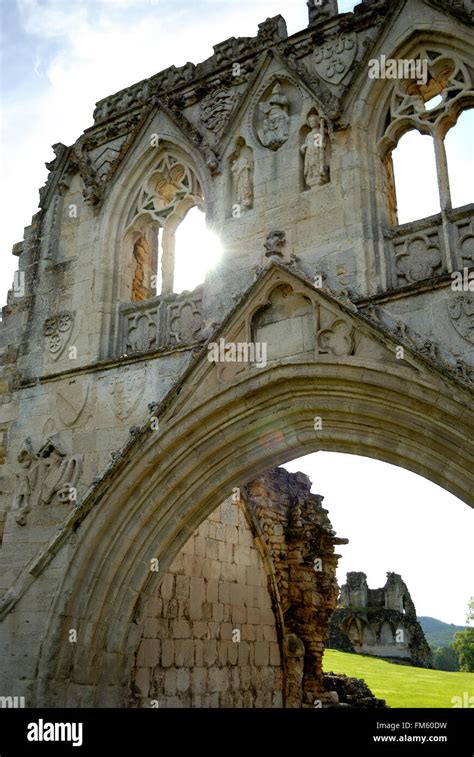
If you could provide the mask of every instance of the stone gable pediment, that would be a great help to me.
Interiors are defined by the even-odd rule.
[[[173,405],[172,415],[175,417],[218,393],[232,387],[252,374],[265,372],[281,363],[351,363],[355,365],[396,366],[410,372],[423,370],[423,366],[412,351],[405,349],[384,326],[373,324],[352,305],[339,301],[326,290],[314,285],[307,279],[276,263],[272,263],[261,274],[223,323],[218,327],[203,347],[197,359],[177,389],[176,402],[169,398]]]

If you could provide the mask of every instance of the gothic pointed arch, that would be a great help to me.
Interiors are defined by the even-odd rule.
[[[366,219],[378,229],[373,248],[373,260],[366,263],[376,272],[376,285],[379,290],[401,288],[446,275],[463,266],[459,241],[471,221],[469,209],[452,208],[444,139],[449,130],[456,124],[462,112],[474,106],[474,82],[470,65],[470,45],[467,35],[461,31],[454,46],[447,19],[442,19],[439,31],[428,33],[424,30],[408,31],[392,50],[376,45],[371,50],[371,58],[364,61],[366,77],[360,87],[353,90],[347,103],[347,111],[351,120],[357,120],[358,126],[354,138],[357,149],[367,153],[370,165],[366,209]],[[436,185],[433,189],[439,196],[439,213],[431,219],[419,218],[411,224],[400,224],[392,155],[402,137],[415,130],[433,145],[433,174],[436,178]],[[416,153],[411,168],[416,182]]]
[[[102,326],[102,351],[104,356],[149,351],[167,343],[171,344],[193,339],[192,332],[199,330],[201,294],[197,289],[183,303],[177,302],[174,287],[175,251],[175,233],[191,208],[196,207],[206,213],[206,196],[210,191],[209,173],[198,152],[152,132],[144,151],[137,144],[136,153],[123,167],[122,174],[107,199],[108,206],[100,232],[101,248],[111,273],[111,278],[105,281],[105,297],[110,306],[106,306]],[[186,303],[193,311],[193,324],[185,338],[182,326],[176,325],[176,316]]]

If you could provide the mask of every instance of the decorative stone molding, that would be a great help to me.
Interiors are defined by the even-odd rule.
[[[454,221],[453,228],[454,233],[457,257],[457,262],[460,268],[469,267],[474,266],[474,206],[470,205],[466,213],[462,213],[464,217],[458,220],[454,218],[455,212],[450,213],[453,218],[449,219]]]
[[[396,145],[400,130],[406,131],[408,125],[424,134],[438,135],[442,124],[451,125],[455,122],[462,106],[460,101],[469,97],[474,97],[473,81],[467,65],[453,50],[437,49],[435,44],[428,49],[420,48],[415,59],[427,63],[428,81],[424,84],[419,84],[415,79],[410,81],[395,79],[392,88],[390,103],[386,119],[387,124],[384,135],[379,143],[380,153],[385,153]],[[442,101],[434,107],[428,107],[429,100],[437,94],[441,95]]]
[[[170,152],[166,152],[159,160],[155,167],[149,174],[138,193],[136,202],[129,215],[128,227],[132,227],[135,220],[145,214],[152,220],[157,221],[160,225],[164,225],[168,216],[178,210],[180,206],[189,201],[201,207],[203,203],[203,192],[197,176],[192,168]]]
[[[399,283],[413,283],[431,278],[441,269],[442,263],[442,257],[439,245],[432,240],[434,239],[425,234],[416,234],[408,237],[401,243],[394,243],[396,266],[398,275]],[[432,236],[437,238],[437,232]]]
[[[193,342],[200,337],[200,330],[202,325],[201,306],[202,302],[200,297],[193,298],[192,295],[167,304],[166,322],[167,326],[165,339],[166,343],[179,345],[188,344]]]
[[[226,88],[218,87],[206,95],[200,102],[199,112],[201,121],[207,129],[215,133],[221,132],[224,128],[235,106],[237,99],[235,93]]]
[[[387,254],[391,268],[391,272],[395,287],[416,283],[444,273],[448,269],[447,252],[444,245],[441,216],[437,216],[433,219],[424,219],[385,231],[386,246]]]
[[[191,344],[203,338],[201,333],[202,323],[202,287],[198,288],[192,292],[187,291],[177,294],[162,295],[136,304],[123,304],[120,309],[120,319],[119,330],[120,336],[119,353],[127,355],[159,349],[167,345],[172,346]]]
[[[330,353],[337,357],[352,355],[355,349],[355,341],[354,339],[355,331],[351,323],[345,319],[339,318],[333,322],[330,328],[319,331],[317,337],[318,345],[322,353]]]

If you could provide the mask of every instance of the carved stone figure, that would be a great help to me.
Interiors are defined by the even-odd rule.
[[[288,98],[282,92],[281,84],[277,81],[273,87],[271,96],[267,102],[260,103],[260,109],[264,116],[263,124],[259,134],[260,140],[264,146],[274,150],[278,149],[288,138],[289,134],[289,126],[290,120],[288,112],[289,105]]]
[[[252,207],[253,195],[252,176],[253,162],[240,154],[232,164],[231,169],[235,190],[235,198],[237,203],[241,209],[248,209]]]
[[[77,500],[77,494],[76,488],[82,471],[82,455],[69,456],[58,440],[48,439],[36,455],[33,449],[29,437],[23,444],[18,457],[18,461],[22,469],[17,475],[13,501],[13,508],[16,512],[15,519],[18,524],[24,526],[27,521],[27,516],[33,507],[40,505],[64,503]]]
[[[13,509],[18,511],[15,515],[15,519],[18,524],[24,526],[27,521],[27,515],[31,509],[38,479],[39,468],[40,464],[31,444],[31,440],[28,437],[23,444],[17,459],[22,469],[17,475],[15,489],[13,499]]]
[[[269,257],[274,256],[283,257],[283,253],[282,248],[286,243],[285,232],[276,230],[269,233],[266,240],[264,246],[266,250],[265,256]]]
[[[310,129],[300,150],[304,156],[304,173],[305,183],[310,187],[327,182],[328,178],[328,171],[325,162],[325,132],[324,121],[314,113],[310,113],[307,120],[307,124]]]
[[[141,237],[134,243],[133,254],[136,264],[134,276],[132,283],[132,301],[139,301],[148,299],[153,296],[153,292],[147,284],[151,270],[151,253],[150,248],[145,239]]]
[[[48,440],[38,453],[38,457],[44,461],[41,471],[41,487],[38,501],[43,504],[50,504],[57,500],[62,503],[72,500],[71,491],[76,488],[82,469],[82,456],[68,456],[64,448],[59,443]]]

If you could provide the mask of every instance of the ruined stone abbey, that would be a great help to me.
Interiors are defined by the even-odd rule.
[[[470,0],[364,0],[350,13],[338,14],[337,0],[308,1],[308,27],[290,36],[280,15],[261,22],[256,36],[218,42],[210,59],[167,69],[96,103],[91,126],[70,146],[55,143],[47,181],[40,191],[40,208],[13,249],[19,264],[0,326],[0,648],[0,696],[25,696],[26,707],[301,707],[381,704],[360,681],[322,675],[322,658],[331,616],[337,605],[336,548],[347,541],[334,533],[320,495],[311,493],[308,477],[277,467],[318,449],[356,454],[398,465],[429,479],[472,507],[474,336],[474,204],[453,207],[445,138],[474,103],[473,4]],[[438,180],[439,213],[400,224],[392,157],[402,136],[413,129],[432,142]],[[192,208],[198,208],[222,243],[223,257],[193,291],[175,291],[175,233]],[[382,60],[413,62],[398,75],[382,75]],[[365,635],[355,620],[347,632],[352,644]],[[205,264],[206,251],[196,245],[192,255]]]
[[[399,574],[388,572],[385,586],[377,589],[369,589],[365,574],[361,572],[351,572],[347,574],[346,583],[342,586],[337,610],[331,615],[327,646],[343,651],[402,660],[420,667],[432,667],[431,651],[417,617],[415,606],[405,583]]]

